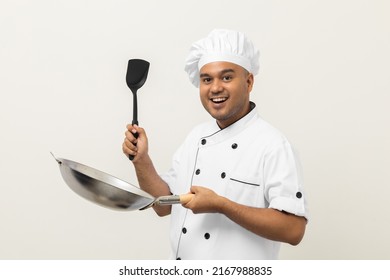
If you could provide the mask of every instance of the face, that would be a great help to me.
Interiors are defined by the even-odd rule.
[[[200,69],[200,84],[199,88],[200,92],[200,97],[202,104],[206,110],[217,122],[220,127],[224,128],[230,125],[244,116],[250,111],[249,95],[253,86],[253,75],[240,66],[229,62],[213,62],[205,65]]]

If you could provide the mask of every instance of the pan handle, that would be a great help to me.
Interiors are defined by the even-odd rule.
[[[176,195],[162,196],[158,198],[157,199],[155,203],[157,205],[165,205],[180,204],[178,203],[184,204],[189,202],[194,196],[195,195],[191,193],[189,194]]]

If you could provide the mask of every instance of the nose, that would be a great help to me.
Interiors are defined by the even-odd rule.
[[[210,89],[211,93],[218,93],[222,91],[223,91],[223,89],[222,82],[218,79],[214,79]]]

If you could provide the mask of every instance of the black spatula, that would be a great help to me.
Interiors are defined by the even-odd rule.
[[[133,117],[132,124],[138,125],[138,120],[137,97],[137,90],[143,86],[147,78],[150,63],[144,60],[140,59],[132,59],[128,61],[128,65],[126,77],[126,82],[128,86],[131,90],[133,94]],[[133,160],[134,156],[130,155],[128,159]],[[138,134],[133,134],[137,139]]]

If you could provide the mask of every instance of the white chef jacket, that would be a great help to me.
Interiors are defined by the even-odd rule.
[[[188,136],[174,156],[171,170],[161,176],[168,184],[173,194],[179,194],[188,193],[191,186],[195,185],[210,188],[218,194],[238,203],[259,208],[272,208],[298,215],[307,217],[306,204],[306,199],[303,192],[303,186],[299,163],[288,140],[276,129],[260,117],[255,108],[244,117],[228,127],[220,129],[215,120],[196,127]],[[180,205],[172,205],[170,237],[172,252],[172,258],[181,259],[277,259],[281,242],[269,240],[254,234],[228,219],[225,215],[217,213],[196,214]]]

